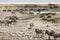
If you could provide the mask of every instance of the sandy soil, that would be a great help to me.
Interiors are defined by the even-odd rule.
[[[22,14],[17,12],[13,14],[11,12],[0,12],[0,19],[4,19],[6,16],[11,16],[14,15],[17,16],[19,19],[15,25],[9,25],[8,27],[7,25],[2,25],[0,26],[0,31],[1,33],[0,34],[1,35],[0,38],[2,40],[3,37],[5,40],[20,40],[21,38],[20,36],[23,35],[23,33],[26,33],[26,35],[31,35],[33,37],[33,36],[36,36],[36,33],[35,33],[35,28],[42,29],[42,30],[53,30],[58,33],[60,32],[60,25],[59,25],[60,23],[56,23],[55,24],[50,22],[47,22],[42,20],[42,21],[39,15]],[[33,28],[31,30],[28,29],[30,27],[30,23],[33,23],[34,25]],[[45,40],[45,37],[47,38],[48,37],[47,35],[44,37],[44,40]],[[46,27],[47,25],[49,25],[49,27]],[[40,40],[43,40],[43,39],[40,39]],[[22,40],[24,40],[24,38]],[[29,40],[29,39],[26,39]],[[30,39],[33,40],[33,39]],[[21,31],[23,31],[21,32]],[[22,34],[20,35],[20,34]],[[10,38],[8,39],[8,38]],[[16,36],[16,37],[15,37]],[[19,36],[19,37],[18,36]],[[53,38],[53,37],[52,37]],[[35,39],[36,40],[36,39]],[[39,40],[39,39],[38,40]]]

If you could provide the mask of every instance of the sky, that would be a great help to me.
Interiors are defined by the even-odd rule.
[[[39,3],[59,3],[60,1],[60,0],[0,0],[0,2],[31,2],[36,3],[34,2]]]

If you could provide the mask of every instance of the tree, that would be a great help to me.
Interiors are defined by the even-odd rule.
[[[50,9],[56,8],[60,8],[55,4],[49,4],[47,5],[51,8]]]
[[[52,5],[53,4],[48,4],[48,5],[50,8],[51,10],[53,8]]]

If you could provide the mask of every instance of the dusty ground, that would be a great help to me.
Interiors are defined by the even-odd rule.
[[[51,22],[46,22],[46,21],[41,20],[40,15],[30,15],[30,14],[22,14],[17,12],[13,14],[11,12],[0,12],[0,19],[4,19],[6,16],[11,16],[14,15],[17,16],[19,19],[15,25],[9,25],[8,27],[7,25],[2,25],[0,26],[0,31],[1,33],[0,34],[1,35],[0,38],[2,40],[4,39],[4,40],[20,40],[21,39],[21,40],[24,40],[24,36],[23,39],[21,38],[21,35],[23,35],[22,33],[25,33],[26,35],[31,35],[32,37],[31,39],[25,39],[25,40],[34,40],[34,38],[33,38],[34,36],[36,37],[36,33],[35,33],[35,30],[33,29],[38,28],[38,29],[42,29],[42,30],[53,30],[58,33],[60,32],[60,25],[59,25],[60,23],[51,23]],[[30,23],[34,23],[34,25],[33,28],[31,30],[28,29],[30,27]],[[45,35],[44,39],[40,39],[40,40],[45,40],[45,36],[47,40],[47,37],[49,36]],[[49,27],[46,27],[47,25],[49,25]],[[37,40],[36,38],[35,40]],[[23,31],[21,32],[21,31]],[[58,17],[58,16],[57,16]],[[53,38],[53,37],[52,37]],[[39,40],[39,39],[38,40]]]

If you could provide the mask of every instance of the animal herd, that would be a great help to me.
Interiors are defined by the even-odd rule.
[[[46,34],[48,35],[48,40],[51,40],[51,36],[55,39],[53,40],[58,40],[56,39],[60,37],[60,33],[56,33],[54,30],[48,31],[50,30],[44,30],[45,33],[44,34],[43,33],[43,30],[35,29],[36,34],[41,34],[42,32],[43,36],[42,34],[42,37],[39,38],[45,37],[43,35]]]
[[[17,23],[17,21],[19,18],[15,16],[8,16],[10,17],[6,17],[2,20],[0,20],[0,24],[2,25],[5,24],[3,25],[8,25],[9,27],[10,24]]]

